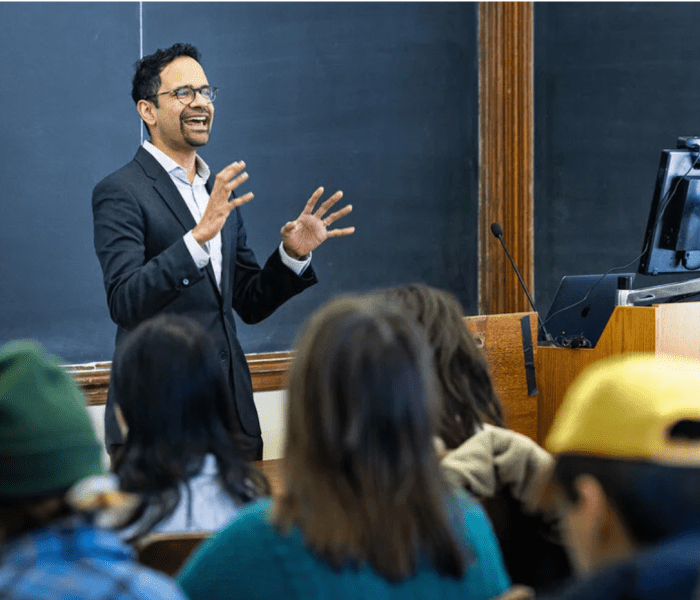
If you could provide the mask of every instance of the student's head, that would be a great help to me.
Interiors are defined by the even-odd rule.
[[[33,342],[24,341],[9,343],[0,349],[0,540],[47,524],[59,517],[72,511],[66,499],[67,492],[82,481],[103,474],[101,446],[97,439],[85,407],[84,400],[72,378],[59,366],[58,360],[47,354],[41,346]]]
[[[117,348],[112,366],[111,391],[127,426],[126,449],[159,455],[164,452],[184,458],[190,455],[201,456],[210,450],[213,435],[224,427],[224,417],[230,401],[230,391],[226,375],[211,338],[196,321],[178,315],[164,314],[141,323]]]
[[[502,409],[493,388],[485,358],[464,323],[462,307],[456,297],[449,292],[421,284],[410,284],[379,291],[378,295],[397,305],[399,309],[420,324],[425,330],[433,350],[433,360],[438,378],[442,401],[438,429],[438,434],[449,448],[455,448],[468,438],[486,421],[496,425],[503,425]]]
[[[367,298],[344,297],[331,302],[310,318],[299,341],[290,374],[285,455],[286,493],[277,505],[276,522],[283,528],[297,524],[309,544],[336,566],[348,561],[368,562],[389,578],[402,579],[414,569],[418,552],[423,551],[443,574],[458,575],[464,569],[461,552],[450,532],[444,510],[446,488],[433,447],[436,389],[430,351],[421,329],[409,319]]]
[[[158,520],[171,513],[179,499],[178,483],[185,483],[201,469],[205,455],[212,454],[216,457],[223,483],[231,496],[240,501],[246,501],[262,492],[267,487],[251,474],[250,466],[242,460],[231,437],[228,410],[231,401],[228,380],[213,341],[198,323],[183,316],[164,314],[141,323],[117,348],[112,365],[110,391],[121,414],[126,431],[125,444],[115,455],[114,468],[120,479],[122,489],[144,495],[163,508]]]
[[[191,90],[197,90],[210,84],[200,64],[200,53],[193,45],[178,43],[166,49],[159,49],[154,53],[143,58],[136,63],[132,86],[132,96],[140,116],[148,128],[153,143],[165,152],[188,153],[208,142],[214,115],[214,104],[200,93],[191,94]]]
[[[587,370],[569,389],[557,414],[545,445],[555,455],[554,486],[561,510],[564,536],[577,569],[585,573],[674,535],[700,527],[700,363],[685,359],[638,354],[630,354],[599,362]]]

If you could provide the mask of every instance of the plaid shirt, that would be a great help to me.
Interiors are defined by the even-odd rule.
[[[98,529],[80,519],[72,518],[9,540],[0,550],[0,598],[18,600],[78,600],[146,600],[159,599],[186,600],[184,594],[173,580],[137,563],[132,549],[126,545],[112,532]]]

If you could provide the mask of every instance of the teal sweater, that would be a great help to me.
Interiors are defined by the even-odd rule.
[[[272,504],[269,500],[259,501],[245,508],[226,528],[203,544],[180,572],[178,582],[191,600],[268,600],[319,599],[340,600],[360,598],[365,599],[443,599],[476,600],[492,598],[505,591],[510,584],[491,525],[481,508],[464,494],[459,493],[458,500],[462,513],[460,536],[470,548],[475,558],[461,580],[439,575],[429,564],[422,565],[414,575],[398,583],[390,582],[370,567],[334,569],[305,546],[300,531],[295,528],[285,537],[269,522],[267,515]]]

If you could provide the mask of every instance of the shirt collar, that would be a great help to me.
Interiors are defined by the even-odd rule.
[[[187,180],[185,169],[177,163],[170,157],[154,145],[148,140],[144,140],[143,144],[143,148],[151,154],[158,162],[170,175],[175,177],[184,182],[189,183]],[[197,176],[201,178],[206,182],[209,178],[211,173],[210,169],[204,160],[198,155],[196,155],[195,162]]]

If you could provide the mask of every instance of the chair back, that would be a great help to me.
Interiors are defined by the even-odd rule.
[[[146,535],[136,546],[139,563],[170,576],[175,575],[191,554],[212,533],[207,531],[199,532],[157,533]]]

